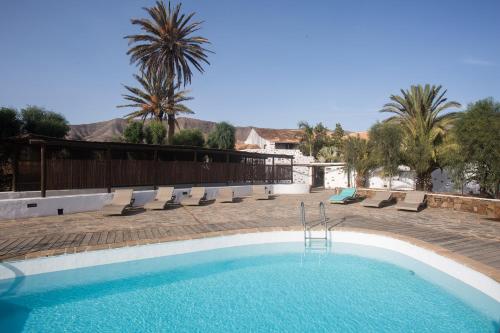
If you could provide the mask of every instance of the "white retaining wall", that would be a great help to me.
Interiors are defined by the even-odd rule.
[[[8,199],[0,200],[0,219],[15,219],[44,216],[51,216],[58,215],[58,210],[61,209],[63,214],[100,210],[106,204],[112,200],[112,194],[104,193],[98,193],[50,196],[45,198],[39,197],[30,197],[26,198],[22,195],[32,195],[39,192],[34,191],[26,193],[18,191],[20,198]],[[309,192],[309,185],[305,184],[273,184],[273,193],[278,194],[300,194]],[[156,194],[155,190],[145,190],[141,191],[133,191],[134,206],[142,206],[146,203],[153,200]],[[252,187],[248,185],[232,186],[236,197],[243,197],[252,195]],[[190,188],[179,188],[174,190],[177,204],[182,197],[190,194]],[[212,200],[216,199],[218,187],[207,187],[207,200]]]

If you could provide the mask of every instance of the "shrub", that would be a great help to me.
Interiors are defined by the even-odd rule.
[[[0,110],[0,139],[2,139],[20,134],[22,122],[19,118],[19,114],[15,109],[2,107]]]
[[[124,141],[130,143],[142,143],[144,138],[143,127],[143,126],[142,122],[134,121],[133,121],[129,123],[129,125],[125,128],[124,133]]]
[[[25,132],[59,138],[63,138],[69,130],[68,122],[64,116],[58,113],[46,110],[43,108],[35,106],[29,106],[21,110],[21,116],[23,124],[23,129]]]
[[[180,145],[195,146],[202,147],[205,145],[205,141],[204,137],[202,133],[199,129],[185,129],[180,131],[173,136],[173,142],[171,142],[175,145]]]
[[[226,122],[222,122],[217,124],[216,124],[214,129],[210,133],[207,140],[207,144],[210,148],[225,149],[234,149],[235,145],[235,127],[230,124]]]
[[[165,127],[161,121],[158,121],[154,120],[156,121],[151,121],[144,129],[144,135],[146,143],[151,144],[163,144],[166,136],[167,132]]]

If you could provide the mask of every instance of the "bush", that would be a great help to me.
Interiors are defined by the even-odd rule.
[[[59,138],[63,138],[69,130],[68,122],[64,116],[58,113],[46,110],[43,108],[35,106],[29,106],[21,110],[21,116],[23,124],[23,129],[25,132]]]
[[[387,123],[377,123],[372,126],[369,132],[369,136],[371,147],[371,156],[374,166],[382,167],[385,175],[389,177],[389,189],[392,189],[392,177],[398,173],[398,166],[402,163],[403,159],[402,143],[403,137],[403,132],[399,124]]]
[[[171,142],[175,145],[182,145],[202,147],[205,145],[205,141],[204,137],[202,133],[199,129],[185,129],[180,131],[173,136],[173,141]]]
[[[230,124],[226,122],[222,122],[217,124],[216,124],[214,129],[210,133],[207,140],[207,144],[210,148],[225,149],[234,149],[235,145],[235,127]]]
[[[20,134],[22,122],[19,118],[19,114],[15,109],[2,107],[0,110],[0,140],[8,137],[15,136]]]
[[[134,121],[133,121],[129,123],[129,125],[125,128],[124,133],[124,141],[130,143],[142,143],[144,138],[143,127],[143,126],[142,122]]]
[[[154,120],[156,121],[151,121],[144,129],[144,135],[146,143],[159,145],[164,143],[165,135],[166,137],[167,132],[165,127],[161,121],[158,121]]]
[[[459,147],[458,153],[462,160],[460,164],[464,163],[472,169],[470,173],[469,181],[473,180],[479,182],[481,193],[494,197],[500,197],[500,103],[496,102],[492,99],[484,99],[468,105],[466,112],[462,113],[456,123],[453,132]]]

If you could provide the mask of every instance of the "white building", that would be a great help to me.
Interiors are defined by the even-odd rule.
[[[294,156],[293,178],[295,183],[312,185],[312,174],[310,164],[314,162],[314,157],[305,156],[299,151],[299,146],[303,131],[292,129],[278,129],[252,128],[248,136],[245,141],[241,143],[237,143],[236,149],[260,153],[292,155]],[[275,164],[288,164],[289,162],[282,159],[275,159]],[[271,159],[268,159],[267,164],[272,164]]]
[[[344,163],[321,163],[315,161],[314,157],[304,155],[298,150],[303,131],[295,129],[276,129],[252,128],[245,141],[237,143],[236,149],[261,153],[293,155],[294,159],[293,175],[294,183],[307,184],[313,187],[322,187],[329,189],[351,186],[355,184],[355,172],[348,173]],[[391,184],[393,190],[415,190],[415,173],[405,166],[400,166],[398,174],[392,177]],[[453,188],[453,183],[444,170],[435,170],[432,174],[433,188],[435,192],[461,192]],[[365,186],[369,188],[389,189],[389,178],[384,176],[382,168],[378,168],[369,172],[368,179]],[[464,193],[478,193],[478,184],[465,184]],[[365,139],[369,138],[367,132],[353,132],[347,136],[358,136]],[[288,164],[287,160],[275,159],[275,164]],[[267,164],[271,164],[272,160],[268,158]]]

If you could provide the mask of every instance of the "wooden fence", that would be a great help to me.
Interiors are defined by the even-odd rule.
[[[109,167],[106,160],[87,160],[57,159],[46,161],[46,190],[100,188],[134,186],[144,186],[190,184],[208,184],[221,183],[234,184],[257,183],[280,183],[292,181],[292,165],[274,165],[235,163],[223,163],[217,162],[209,163],[189,161],[122,160],[111,160]],[[18,161],[17,191],[41,189],[41,161]]]
[[[27,135],[7,140],[12,157],[13,164],[12,186],[15,191],[40,190],[43,197],[48,190],[105,188],[109,191],[114,187],[177,185],[271,183],[293,183],[293,156],[283,155],[260,154],[242,151],[211,149],[196,147],[99,142],[89,142],[59,139],[30,135]],[[274,165],[275,158],[290,160],[290,165]],[[266,161],[272,161],[272,165],[266,165]]]

